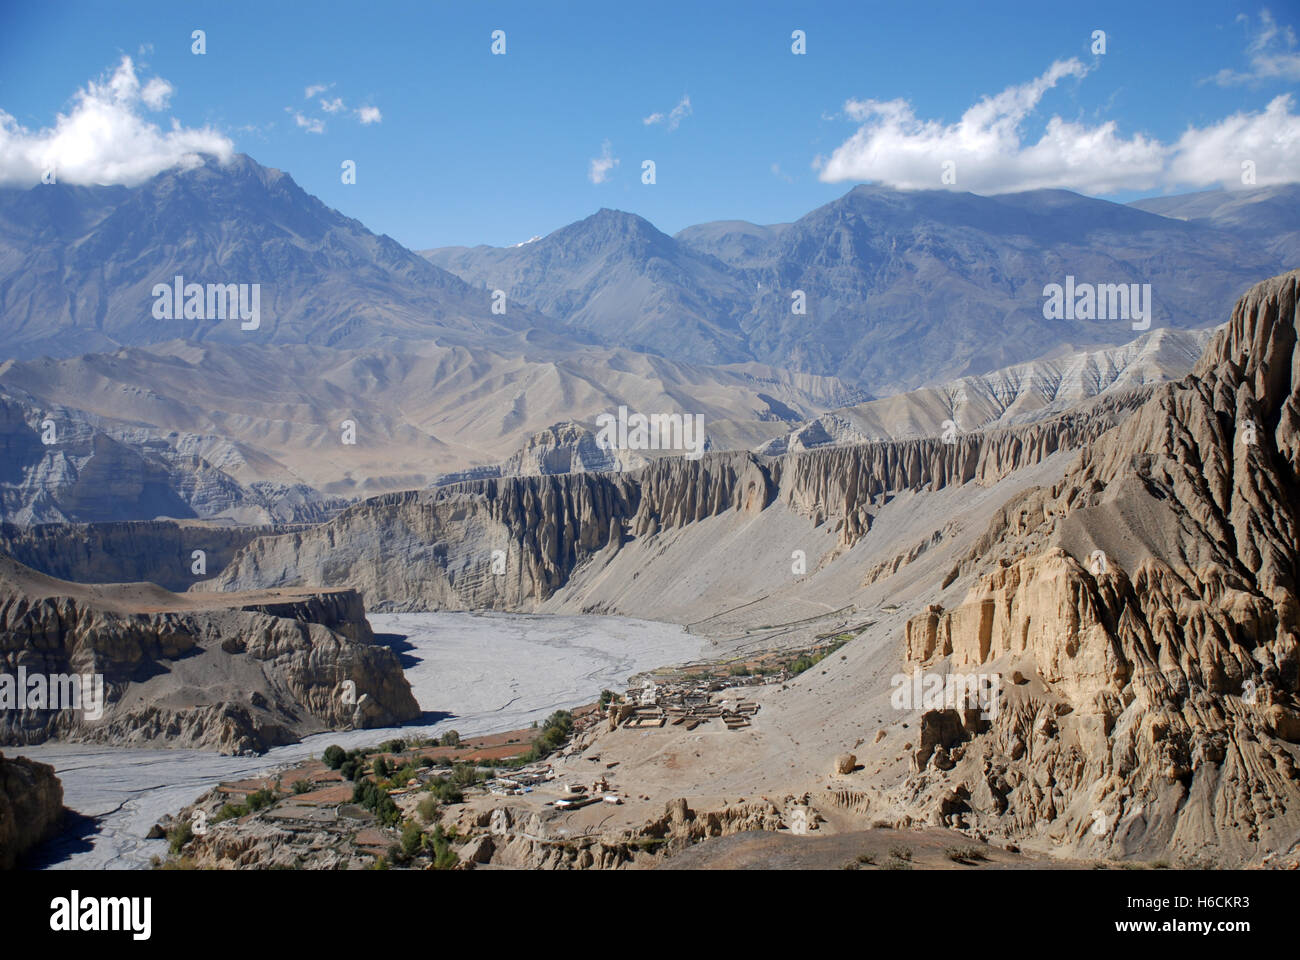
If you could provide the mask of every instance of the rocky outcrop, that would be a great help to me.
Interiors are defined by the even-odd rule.
[[[63,788],[52,767],[21,757],[7,758],[0,754],[0,870],[12,869],[20,858],[56,832],[63,819]]]
[[[949,420],[954,430],[984,430],[1007,427],[1050,418],[1071,409],[1084,409],[1096,396],[1143,392],[1151,385],[1184,376],[1192,370],[1213,332],[1209,330],[1183,331],[1166,327],[1147,332],[1124,346],[1059,355],[874,400],[822,414],[759,446],[759,452],[772,455],[829,445],[913,436],[933,432]]]
[[[633,450],[605,448],[598,442],[596,434],[582,424],[570,420],[553,425],[530,436],[522,447],[498,466],[480,467],[454,474],[444,475],[434,480],[432,486],[441,486],[471,480],[518,476],[539,476],[583,472],[623,472],[644,466],[649,459]]]
[[[420,714],[395,653],[374,643],[359,595],[351,591],[203,596],[175,594],[147,585],[85,587],[40,576],[7,559],[0,561],[0,678],[17,701],[0,713],[0,743],[38,743],[51,738],[104,743],[203,747],[233,753],[261,750],[330,729],[394,725]]]
[[[870,568],[862,579],[862,585],[867,586],[892,575],[905,566],[913,562],[931,548],[939,544],[955,530],[956,524],[951,521],[942,528],[935,531],[927,538],[916,543],[906,551],[898,554],[891,558],[877,563]]]
[[[253,523],[312,521],[332,516],[347,500],[326,496],[306,484],[265,481],[242,483],[208,458],[243,460],[238,446],[222,438],[147,430],[133,424],[113,424],[73,407],[44,403],[15,390],[0,393],[0,518],[22,525],[69,522],[111,522],[160,517],[191,518],[224,518]]]
[[[916,668],[1002,673],[1003,700],[984,731],[966,731],[948,754],[951,770],[925,764],[900,792],[900,801],[977,828],[1013,835],[1041,835],[1097,855],[1169,854],[1238,863],[1293,844],[1300,810],[1300,697],[1300,611],[1296,592],[1300,557],[1300,324],[1296,301],[1300,271],[1257,285],[1243,298],[1190,377],[1158,389],[1130,418],[1086,448],[1058,485],[1020,496],[1006,506],[965,564],[985,571],[956,609],[931,608],[907,623],[905,656]]]
[[[0,522],[0,552],[35,570],[57,578],[84,583],[125,583],[148,581],[172,590],[183,590],[226,566],[237,550],[257,537],[304,530],[305,526],[277,525],[232,527],[170,521],[141,521],[135,522],[70,524],[56,523],[25,526]],[[195,574],[195,550],[203,551],[203,574]]]
[[[661,458],[637,471],[493,479],[373,498],[356,504],[331,521],[301,533],[258,538],[240,550],[210,586],[223,590],[309,585],[358,587],[377,609],[467,608],[530,609],[562,587],[580,564],[606,562],[631,538],[644,538],[732,512],[758,518],[778,500],[815,526],[831,522],[843,545],[852,545],[870,529],[873,515],[889,496],[908,490],[933,490],[966,482],[991,483],[1016,470],[1092,440],[1127,414],[1137,397],[1109,398],[1090,410],[1014,429],[960,436],[947,443],[938,438],[819,449],[770,460],[747,452],[709,452],[699,459]]]

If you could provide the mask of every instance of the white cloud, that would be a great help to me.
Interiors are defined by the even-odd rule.
[[[1113,120],[1092,126],[1052,115],[1037,142],[1023,142],[1023,126],[1046,92],[1068,77],[1083,79],[1091,70],[1076,59],[1055,62],[1041,77],[983,99],[966,110],[956,124],[918,118],[907,101],[846,101],[844,113],[863,125],[828,157],[813,161],[822,181],[868,180],[903,189],[940,189],[944,164],[953,163],[954,189],[990,194],[1046,188],[1065,188],[1095,194],[1180,186],[1241,185],[1241,160],[1254,161],[1258,185],[1300,180],[1300,118],[1291,112],[1290,96],[1278,97],[1261,113],[1241,113],[1201,129],[1191,127],[1172,145],[1137,133],[1125,138]]]
[[[1278,24],[1269,10],[1265,9],[1259,13],[1260,24],[1258,31],[1251,38],[1246,50],[1250,65],[1250,71],[1240,72],[1225,68],[1209,79],[1222,86],[1250,84],[1273,80],[1300,82],[1300,51],[1296,51],[1297,43],[1296,33],[1292,27]],[[1244,15],[1237,16],[1237,21],[1249,24],[1249,18]]]
[[[314,134],[323,134],[325,130],[325,124],[323,120],[319,118],[309,117],[297,112],[293,112],[294,119],[297,126],[304,129],[307,133]]]
[[[783,180],[788,183],[794,183],[794,178],[782,170],[779,163],[773,163],[771,166],[771,173],[776,177]]]
[[[1257,186],[1263,186],[1300,181],[1300,116],[1292,112],[1293,98],[1289,93],[1276,96],[1261,113],[1236,113],[1216,123],[1199,129],[1190,126],[1172,147],[1168,173],[1170,185],[1204,186],[1222,182],[1225,186],[1240,186],[1243,161],[1254,163]]]
[[[323,111],[330,114],[337,113],[345,109],[343,100],[337,97],[332,100],[321,99],[320,106]]]
[[[174,89],[170,83],[160,77],[153,77],[146,83],[141,92],[140,96],[145,105],[151,110],[157,111],[165,108]]]
[[[692,106],[688,95],[684,95],[678,103],[666,116],[660,112],[653,113],[643,119],[643,124],[648,126],[666,122],[666,128],[670,131],[676,130],[684,118],[692,114]]]
[[[382,122],[383,117],[379,108],[372,106],[363,106],[357,112],[360,122],[365,125]]]
[[[142,117],[142,109],[162,110],[174,88],[164,80],[152,77],[142,88],[130,57],[124,57],[110,76],[91,81],[74,95],[70,112],[57,114],[53,127],[32,131],[20,126],[14,118],[0,109],[0,184],[31,185],[38,183],[46,171],[53,168],[58,182],[80,184],[137,184],[168,168],[200,166],[204,154],[214,155],[225,163],[234,155],[233,141],[209,127],[185,128],[174,118],[168,131]]]
[[[619,159],[612,156],[612,146],[609,140],[605,140],[602,145],[602,152],[600,157],[591,159],[588,177],[593,184],[600,184],[606,182],[610,171],[619,164]]]
[[[326,91],[335,84],[331,83],[330,84],[310,85],[305,88],[304,95],[304,99],[311,99],[317,95]]]

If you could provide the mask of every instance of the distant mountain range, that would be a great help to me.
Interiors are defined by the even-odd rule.
[[[1225,194],[1221,191],[1126,206],[1055,189],[990,197],[946,191],[903,192],[865,185],[791,223],[767,226],[729,220],[692,226],[669,238],[638,216],[606,209],[536,241],[513,247],[454,247],[425,251],[423,256],[483,289],[500,289],[558,322],[607,342],[717,363],[750,360],[835,376],[881,395],[1029,361],[1064,346],[1083,350],[1124,343],[1136,336],[1130,322],[1118,319],[1050,321],[1043,316],[1043,287],[1073,276],[1082,284],[1151,284],[1155,327],[1196,328],[1217,324],[1251,283],[1294,265],[1300,253],[1300,185]],[[807,312],[792,312],[794,291],[803,291]]]
[[[423,486],[450,475],[514,471],[508,457],[544,464],[597,462],[579,427],[616,408],[703,414],[710,449],[798,448],[874,436],[934,436],[950,418],[964,431],[1036,416],[1124,384],[1182,375],[1200,342],[1161,337],[1113,351],[1138,336],[1126,320],[1044,321],[1041,288],[1051,282],[1151,283],[1157,332],[1202,329],[1220,320],[1245,287],[1300,258],[1300,186],[1160,198],[1126,206],[1055,190],[997,197],[859,187],[791,224],[707,223],[668,236],[638,216],[609,209],[517,247],[444,248],[418,255],[320,203],[285,174],[240,155],[231,163],[163,173],[135,188],[52,185],[0,190],[0,450],[9,451],[0,482],[1,520],[136,519],[161,515],[262,523],[319,519],[359,495]],[[157,317],[154,287],[187,284],[260,284],[260,326],[245,331],[238,317]],[[339,440],[344,420],[356,423],[356,445]],[[58,443],[41,443],[45,420],[55,421]],[[792,292],[803,291],[807,313],[791,313]],[[492,310],[497,290],[505,292],[506,311]]]
[[[44,185],[29,189],[0,189],[0,357],[71,356],[178,339],[235,344],[374,345],[387,337],[428,339],[441,334],[494,335],[546,323],[519,307],[505,316],[491,314],[489,298],[385,236],[378,236],[304,192],[287,173],[263,167],[243,154],[224,167],[212,161],[195,169],[164,172],[135,188]],[[244,331],[238,319],[157,319],[153,287],[173,283],[178,275],[188,284],[260,284],[260,327]]]
[[[181,339],[211,343],[369,348],[410,340],[479,345],[538,329],[576,343],[596,343],[702,364],[759,363],[838,378],[880,396],[1026,362],[1060,349],[1091,349],[1127,343],[1136,331],[1123,319],[1044,320],[1043,288],[1048,283],[1151,284],[1155,327],[1202,328],[1217,323],[1249,284],[1293,266],[1300,253],[1300,185],[1151,199],[1126,206],[1055,190],[987,197],[949,191],[902,191],[863,185],[792,223],[766,226],[734,221],[699,224],[670,237],[639,216],[607,209],[531,242],[511,247],[440,248],[418,255],[326,206],[282,173],[240,155],[229,163],[165,172],[134,188],[49,185],[0,192],[0,358],[62,357]],[[237,318],[155,316],[157,285],[259,284],[260,327],[245,331]],[[492,310],[496,290],[505,293],[505,312]],[[805,313],[793,311],[795,291],[802,291]]]

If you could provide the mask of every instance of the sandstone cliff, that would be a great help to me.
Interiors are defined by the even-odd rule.
[[[488,608],[530,610],[561,588],[580,565],[607,563],[630,539],[647,538],[731,512],[761,520],[776,501],[802,517],[810,529],[830,522],[844,546],[851,546],[870,529],[873,515],[888,498],[903,491],[934,490],[966,483],[991,483],[1060,452],[1090,442],[1129,413],[1146,394],[1106,397],[1085,410],[1018,428],[940,438],[893,441],[812,450],[771,459],[740,451],[708,453],[699,459],[661,458],[635,472],[497,478],[373,498],[352,506],[331,521],[301,532],[255,539],[240,550],[212,582],[193,589],[231,590],[294,586],[354,586],[378,609]]]
[[[302,529],[291,525],[219,526],[203,522],[150,521],[72,524],[56,523],[26,526],[0,522],[0,552],[39,572],[55,577],[82,583],[152,582],[171,590],[184,590],[207,576],[194,573],[194,550],[203,550],[206,574],[222,569],[238,549],[257,537]]]
[[[1131,417],[1087,447],[1059,483],[1012,500],[961,566],[981,574],[963,602],[951,611],[935,606],[907,623],[905,656],[914,669],[1002,673],[1004,703],[987,723],[953,711],[932,711],[924,720],[934,732],[916,756],[917,771],[894,797],[902,806],[1014,836],[1041,835],[1094,854],[1168,853],[1234,862],[1294,846],[1300,812],[1300,700],[1300,613],[1296,592],[1300,557],[1300,324],[1296,300],[1299,271],[1253,287],[1187,378],[1161,387]]]
[[[0,743],[38,743],[50,738],[111,743],[213,748],[229,753],[260,750],[332,728],[388,726],[420,715],[395,653],[374,643],[359,595],[352,591],[272,592],[201,597],[173,594],[149,584],[87,586],[63,582],[35,573],[8,559],[0,559],[0,672],[16,685],[18,676],[103,676],[102,717],[86,699],[87,682],[81,682],[81,702],[71,710],[66,699],[54,704],[52,685],[41,701],[31,691],[19,705],[0,712]]]
[[[20,858],[56,831],[63,819],[63,788],[52,767],[22,757],[6,758],[0,753],[0,870],[12,869]]]

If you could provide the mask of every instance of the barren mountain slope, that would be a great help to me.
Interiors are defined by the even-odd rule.
[[[1300,320],[1296,300],[1300,271],[1259,284],[1245,296],[1189,377],[1159,390],[1139,411],[1088,449],[1061,482],[1010,504],[966,562],[981,577],[960,605],[923,614],[908,624],[905,652],[911,665],[931,669],[946,659],[957,670],[999,671],[1016,679],[991,728],[974,735],[951,772],[928,771],[910,781],[900,798],[924,807],[953,790],[974,823],[1105,849],[1192,852],[1205,848],[1230,859],[1293,848],[1300,839],[1300,777],[1295,763],[1300,734],[1300,614],[1296,592],[1300,542]]]
[[[193,589],[349,585],[364,592],[372,609],[490,608],[528,611],[549,600],[581,568],[603,569],[631,546],[634,560],[608,582],[608,593],[567,592],[569,602],[632,614],[620,602],[621,590],[636,591],[638,570],[655,573],[640,583],[671,581],[693,558],[691,552],[666,549],[671,532],[719,516],[776,530],[778,516],[794,514],[805,531],[823,528],[831,533],[830,546],[851,547],[869,530],[875,513],[900,493],[957,486],[973,481],[987,484],[1095,437],[1127,413],[1135,398],[1126,395],[1088,411],[1010,430],[962,435],[949,444],[935,438],[830,448],[770,459],[743,452],[710,453],[697,460],[665,457],[636,472],[517,477],[476,481],[373,498],[354,505],[334,519],[298,534],[257,538],[241,549],[210,585],[198,584]],[[683,608],[660,610],[660,620],[687,615]],[[790,550],[781,548],[779,567],[790,568]],[[820,560],[809,553],[809,570]],[[500,563],[493,574],[494,550]]]
[[[710,444],[716,448],[749,447],[784,432],[784,425],[861,398],[861,394],[832,379],[750,365],[722,368],[702,367],[622,350],[568,345],[539,335],[488,346],[405,345],[401,350],[339,350],[310,346],[255,346],[173,343],[74,358],[0,364],[0,448],[9,454],[0,470],[0,488],[8,518],[23,522],[200,517],[259,523],[321,518],[339,507],[336,498],[424,486],[437,475],[507,460],[538,432],[568,419],[588,422],[625,404],[635,411],[702,414]],[[54,423],[54,443],[42,443],[46,419]],[[344,421],[354,424],[354,443],[345,443]]]
[[[717,363],[750,359],[790,369],[829,374],[881,396],[1030,361],[1066,347],[1078,350],[1121,344],[1134,336],[1130,318],[1043,321],[1043,288],[1073,275],[1081,284],[1148,284],[1154,303],[1151,328],[1200,328],[1219,320],[1252,281],[1292,265],[1270,232],[1246,231],[1212,220],[1189,222],[1061,190],[1040,190],[987,197],[951,190],[896,190],[878,185],[860,185],[791,223],[767,227],[733,221],[688,227],[670,238],[636,215],[606,209],[534,241],[510,247],[443,248],[423,255],[485,293],[497,289],[571,330],[580,330],[609,344]],[[1284,192],[1260,191],[1255,217],[1285,216],[1295,204]]]
[[[995,483],[897,485],[872,508],[863,532],[842,493],[872,475],[858,466],[812,471],[822,457],[849,457],[856,448],[817,451],[784,460],[842,486],[830,497],[783,468],[781,495],[760,511],[746,495],[689,523],[675,522],[577,566],[542,609],[572,604],[690,621],[726,650],[861,626],[857,639],[786,685],[743,691],[762,705],[750,729],[606,730],[558,767],[559,776],[580,776],[590,755],[617,765],[619,790],[641,797],[605,816],[604,827],[638,826],[663,813],[663,797],[686,797],[701,829],[783,810],[805,794],[828,832],[849,831],[875,823],[946,826],[1065,855],[1229,864],[1298,860],[1300,845],[1300,781],[1297,777],[1297,535],[1300,397],[1296,300],[1298,272],[1252,288],[1189,377],[1160,387],[1132,414],[1076,452],[1018,462]],[[1001,697],[991,714],[899,698],[916,670],[940,678],[999,674]],[[790,574],[792,549],[807,550],[807,576]],[[843,752],[857,755],[853,772],[836,773],[832,760]],[[825,507],[826,522],[810,534],[807,513]],[[731,489],[759,489],[733,479]]]
[[[368,347],[387,337],[424,341],[448,333],[476,338],[526,328],[541,319],[520,306],[505,316],[491,314],[489,298],[385,236],[376,235],[301,189],[286,172],[262,166],[241,153],[224,164],[212,156],[196,168],[167,170],[134,187],[52,184],[0,190],[0,357],[68,356],[175,339],[233,344],[304,344]],[[174,284],[179,276],[185,284],[245,284],[250,308],[252,285],[258,285],[259,326],[245,329],[240,316],[217,316],[215,301],[202,318],[156,314],[155,286]]]
[[[1252,288],[1189,377],[1161,387],[1139,410],[1079,452],[1063,478],[1016,492],[978,537],[945,537],[911,561],[841,598],[871,619],[856,640],[783,690],[757,689],[762,709],[754,731],[687,734],[671,727],[652,740],[619,729],[590,746],[646,794],[676,790],[706,808],[738,804],[737,797],[808,795],[831,831],[873,823],[942,825],[1068,855],[1229,864],[1298,860],[1300,839],[1297,604],[1296,595],[1300,390],[1296,297],[1298,272]],[[1000,699],[986,718],[960,703],[914,703],[906,696],[914,670],[925,680],[1000,675]],[[966,486],[963,506],[952,512],[959,525],[988,515]],[[838,775],[830,762],[839,753],[855,753],[858,769]],[[888,507],[863,543],[881,531]]]
[[[761,452],[773,454],[834,443],[942,434],[945,428],[960,431],[1004,427],[1050,417],[1080,405],[1098,396],[1136,390],[1185,375],[1195,364],[1213,331],[1161,329],[1144,335],[1123,346],[1094,351],[1063,352],[985,374],[968,377],[831,411],[794,427],[788,434],[760,446]]]

